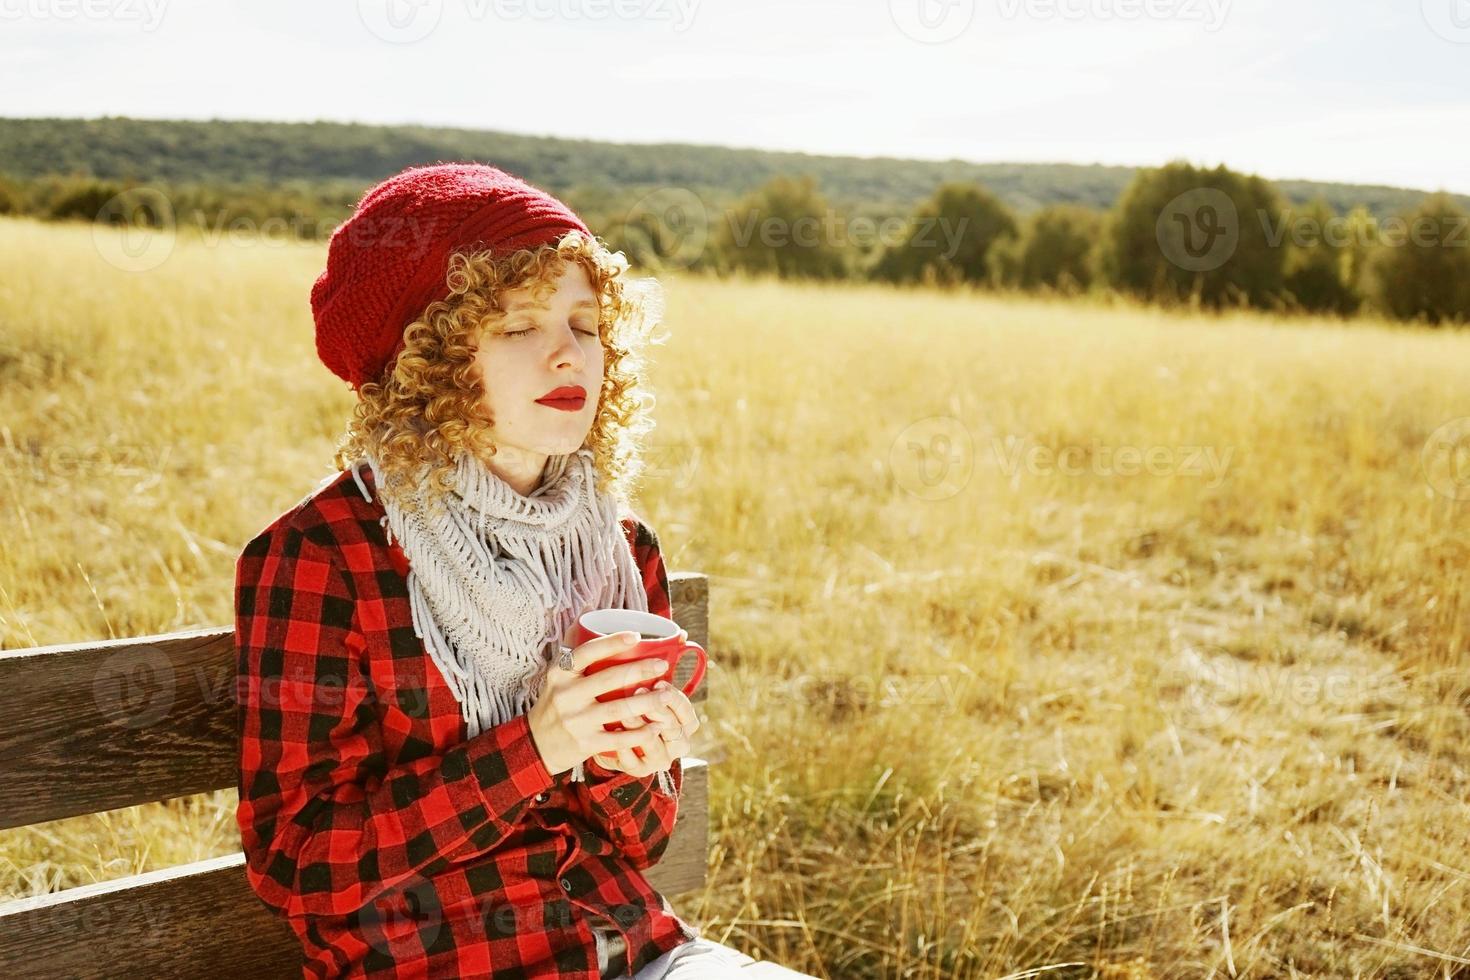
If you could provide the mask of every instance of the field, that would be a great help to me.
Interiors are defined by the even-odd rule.
[[[639,504],[662,537],[669,566],[711,575],[712,885],[675,904],[710,937],[826,977],[1339,977],[1470,976],[1470,483],[1447,451],[1470,407],[1470,335],[1393,326],[1147,309],[1132,304],[670,277],[667,344],[655,352],[656,429]],[[230,624],[234,559],[246,540],[325,477],[352,395],[316,361],[306,296],[325,249],[257,240],[181,241],[155,266],[112,231],[1,220],[0,234],[0,648]],[[231,791],[0,833],[0,896],[28,895],[238,850]]]

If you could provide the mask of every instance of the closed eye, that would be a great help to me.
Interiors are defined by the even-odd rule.
[[[512,337],[526,335],[534,332],[534,327],[515,331],[504,331],[502,336]],[[601,337],[597,330],[579,329],[576,331],[590,337]]]

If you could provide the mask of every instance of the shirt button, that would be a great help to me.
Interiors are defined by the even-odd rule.
[[[568,892],[571,890],[572,886],[571,882],[569,878],[564,877],[560,879],[560,884],[563,889]]]

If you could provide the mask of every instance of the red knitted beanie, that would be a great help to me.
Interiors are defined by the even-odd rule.
[[[558,199],[493,166],[467,163],[452,163],[407,169],[367,191],[348,220],[332,232],[325,271],[315,281],[310,296],[315,324],[317,353],[324,364],[356,390],[367,381],[377,381],[402,351],[404,328],[433,301],[445,299],[450,291],[445,281],[451,252],[465,246],[490,249],[498,257],[519,249],[554,242],[573,229],[593,237],[582,221]]]

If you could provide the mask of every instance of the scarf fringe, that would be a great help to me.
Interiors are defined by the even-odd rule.
[[[373,501],[359,473],[364,463],[373,470],[385,513],[380,522],[390,543],[396,538],[410,564],[407,582],[414,630],[459,703],[470,737],[527,712],[536,701],[545,675],[570,628],[582,612],[598,608],[622,608],[648,612],[647,594],[621,525],[617,500],[596,492],[592,451],[584,447],[571,454],[550,457],[541,484],[528,495],[520,495],[471,453],[459,456],[452,488],[439,512],[432,512],[422,485],[411,490],[418,508],[410,512],[382,490],[381,469],[369,453],[349,467],[365,500]],[[674,796],[671,774],[667,769],[656,771],[662,792]],[[585,781],[584,764],[578,761],[571,771],[571,781]]]

